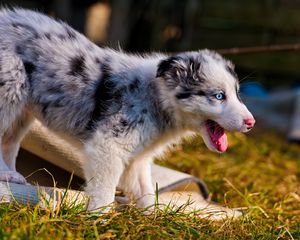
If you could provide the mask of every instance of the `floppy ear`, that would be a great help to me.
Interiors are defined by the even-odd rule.
[[[156,77],[162,77],[169,73],[170,73],[170,71],[174,66],[175,64],[176,66],[176,61],[180,60],[176,57],[170,57],[166,59],[161,61],[158,66]]]
[[[169,87],[177,87],[180,82],[187,74],[187,70],[184,61],[179,57],[175,57],[173,56],[161,61],[158,66],[156,77],[159,77],[164,78],[166,82]]]

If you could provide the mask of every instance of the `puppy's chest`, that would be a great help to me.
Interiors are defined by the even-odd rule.
[[[174,131],[166,133],[162,134],[159,134],[155,136],[144,136],[144,141],[140,142],[139,146],[135,152],[133,157],[135,160],[142,159],[149,159],[150,161],[157,157],[161,157],[165,154],[164,153],[171,149],[173,145],[178,144],[181,140],[186,134],[185,132],[181,131]]]

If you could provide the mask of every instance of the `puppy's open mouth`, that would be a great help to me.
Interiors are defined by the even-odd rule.
[[[217,151],[221,152],[225,152],[228,146],[227,136],[224,129],[219,124],[214,121],[210,120],[207,120],[205,123],[206,129],[210,139],[210,141],[213,146]]]

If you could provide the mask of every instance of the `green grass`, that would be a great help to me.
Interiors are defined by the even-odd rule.
[[[64,206],[57,212],[37,207],[20,206],[16,205],[0,205],[0,239],[300,239],[300,146],[295,144],[288,144],[284,137],[271,133],[256,133],[249,136],[238,134],[229,135],[230,146],[226,154],[220,155],[208,151],[199,138],[186,142],[167,155],[164,160],[157,160],[160,164],[198,176],[206,182],[211,192],[210,198],[214,201],[232,207],[248,207],[247,214],[236,221],[228,220],[220,222],[211,222],[207,220],[200,219],[196,216],[184,214],[181,210],[168,212],[157,209],[154,215],[148,216],[143,215],[141,211],[129,206],[121,212],[114,210],[109,214],[99,215],[84,212],[83,206]]]

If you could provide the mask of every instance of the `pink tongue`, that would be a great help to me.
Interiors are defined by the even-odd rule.
[[[225,152],[228,146],[227,136],[223,128],[218,125],[216,125],[213,130],[210,128],[208,128],[208,130],[211,140],[213,144],[219,152]]]
[[[225,152],[228,146],[227,135],[226,136],[225,131],[220,137],[219,135],[216,139],[215,137],[213,141],[215,145],[218,150],[218,151],[223,152]],[[212,137],[214,137],[213,135]]]

